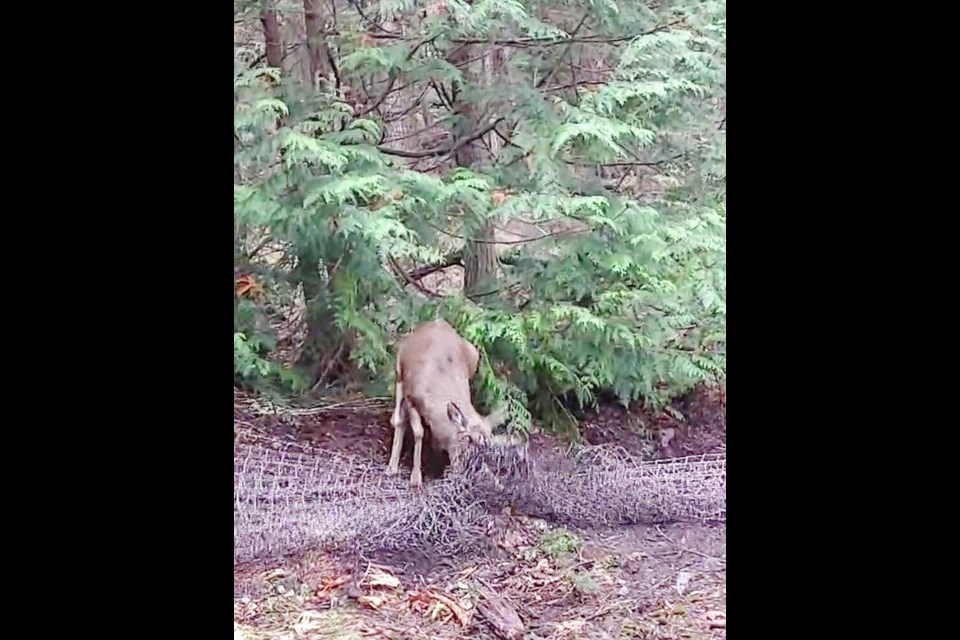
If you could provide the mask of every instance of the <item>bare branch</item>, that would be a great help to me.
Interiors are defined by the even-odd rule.
[[[448,268],[453,266],[462,265],[462,252],[458,251],[445,257],[443,261],[435,265],[427,265],[419,267],[410,273],[409,276],[411,279],[418,280],[431,274]]]
[[[684,22],[686,18],[681,18],[644,32],[624,36],[606,37],[597,35],[592,36],[561,38],[536,38],[493,40],[465,39],[457,39],[453,42],[465,44],[483,44],[513,47],[532,47],[565,45],[573,43],[590,44],[612,44],[632,40],[636,38],[654,34]]]
[[[577,235],[588,232],[590,229],[582,229],[564,230],[553,232],[543,234],[534,238],[528,238],[517,240],[492,240],[468,237],[450,232],[428,222],[425,223],[437,231],[451,237],[457,238],[466,241],[474,242],[482,244],[505,245],[516,245],[539,241],[553,236],[570,235]]]
[[[688,155],[688,152],[683,152],[669,158],[657,161],[641,161],[619,162],[592,162],[563,159],[564,163],[577,166],[592,167],[598,166],[605,167],[618,167],[637,166],[654,167],[676,161]]]
[[[547,84],[553,77],[561,66],[561,61],[568,55],[573,44],[571,41],[566,48],[556,61],[555,65],[547,75],[537,83],[537,89]],[[575,37],[586,21],[589,15],[589,11],[584,13],[580,21],[571,33],[571,37]]]
[[[382,93],[373,105],[363,110],[360,114],[361,117],[377,109],[392,92],[395,83],[399,76],[395,71],[391,71],[387,88]],[[438,36],[436,35],[420,41],[407,54],[406,59],[410,60],[423,45],[436,39]]]
[[[450,147],[428,151],[416,152],[412,152],[396,149],[392,149],[382,146],[378,146],[379,150],[390,155],[409,158],[424,158],[448,155],[455,153],[466,145],[471,143],[485,135],[496,127],[505,118],[501,116],[485,127],[469,136],[462,139],[458,142]]]
[[[431,298],[437,298],[441,296],[428,290],[416,279],[412,278],[398,263],[392,255],[388,256],[388,260],[396,275],[410,285],[417,289],[421,293]]]
[[[604,80],[600,81],[594,81],[583,80],[579,81],[574,81],[563,85],[559,85],[542,90],[545,92],[551,92],[583,86],[596,86],[608,84],[608,81]]]
[[[382,141],[385,143],[392,143],[409,138],[418,136],[437,127],[439,125],[447,121],[453,117],[451,116],[447,116],[437,120],[431,124],[414,131],[391,139]]]

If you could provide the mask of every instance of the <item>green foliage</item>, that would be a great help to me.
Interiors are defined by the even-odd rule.
[[[563,528],[554,528],[546,531],[542,534],[539,546],[542,551],[548,556],[552,558],[557,558],[561,556],[577,554],[581,550],[583,543],[581,539],[575,534]]]
[[[304,387],[302,379],[295,373],[285,369],[266,359],[261,355],[265,348],[270,349],[271,341],[268,335],[259,335],[250,340],[244,333],[234,333],[234,362],[235,382],[252,389],[260,391],[269,391],[277,389],[295,392],[303,391]]]
[[[470,167],[459,167],[441,153],[431,169],[395,154],[400,145],[389,140],[390,123],[373,110],[355,109],[330,81],[315,93],[275,70],[249,66],[250,53],[239,54],[235,79],[235,241],[237,266],[292,301],[294,291],[302,292],[310,334],[301,362],[312,363],[300,385],[313,386],[320,361],[343,353],[353,378],[382,384],[392,377],[394,340],[421,321],[444,316],[483,353],[475,387],[478,409],[506,408],[512,430],[526,432],[534,415],[558,426],[574,426],[573,407],[591,405],[602,391],[615,394],[624,404],[640,400],[658,406],[697,385],[725,378],[725,130],[720,124],[725,96],[725,1],[680,0],[659,8],[597,0],[509,0],[445,1],[446,14],[420,13],[422,2],[383,0],[378,19],[405,23],[404,37],[363,37],[364,23],[356,16],[339,16],[335,44],[339,84],[369,89],[370,105],[388,88],[412,87],[401,98],[409,101],[438,85],[444,90],[407,111],[429,110],[442,148],[466,125],[460,109],[453,114],[444,102],[454,95],[490,121],[499,116],[498,134],[507,140]],[[401,275],[464,251],[464,238],[477,237],[484,227],[516,219],[553,230],[535,242],[517,243],[501,260],[497,291],[469,302],[459,294],[427,299]],[[289,369],[273,362],[272,302],[238,302],[235,331],[235,373],[245,384],[291,384]],[[501,42],[502,67],[493,81],[450,57],[467,42]],[[596,69],[584,85],[585,59]],[[472,44],[474,58],[492,44]],[[245,9],[257,25],[257,3]]]
[[[574,567],[568,567],[563,570],[563,574],[570,582],[578,596],[582,597],[596,592],[598,588],[596,583],[593,579],[589,572],[578,569]]]

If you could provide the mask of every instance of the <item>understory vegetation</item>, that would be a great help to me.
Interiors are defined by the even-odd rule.
[[[575,409],[592,405],[601,394],[658,407],[698,385],[723,383],[726,369],[725,264],[725,1],[498,0],[235,0],[235,296],[234,367],[236,384],[267,393],[304,394],[354,387],[379,396],[392,394],[394,343],[421,321],[443,316],[482,352],[475,390],[478,410],[505,406],[516,429],[526,429],[532,416],[560,428],[573,426]]]

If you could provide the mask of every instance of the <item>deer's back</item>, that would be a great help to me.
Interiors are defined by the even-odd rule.
[[[401,342],[398,351],[398,376],[405,386],[405,395],[411,396],[438,395],[455,395],[469,389],[469,380],[476,372],[479,358],[476,348],[463,339],[446,321],[436,320],[419,326]]]

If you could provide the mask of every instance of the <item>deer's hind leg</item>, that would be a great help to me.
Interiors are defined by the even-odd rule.
[[[394,432],[391,455],[386,472],[390,476],[399,473],[399,460],[406,428],[407,419],[409,412],[407,409],[409,404],[403,397],[403,386],[401,381],[396,384],[396,397],[395,408],[390,421],[394,429]]]
[[[403,393],[403,382],[399,379],[400,373],[397,373],[398,378],[395,387],[395,407],[391,419],[391,424],[396,428],[397,424],[405,418],[403,414],[403,408],[402,406],[404,398]]]

